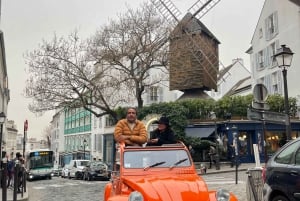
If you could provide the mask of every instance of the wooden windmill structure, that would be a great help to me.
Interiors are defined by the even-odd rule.
[[[199,19],[203,16],[221,0],[199,0],[190,8],[185,16],[180,21],[179,18],[181,13],[170,0],[150,0],[174,29],[169,36],[170,46],[169,45],[170,84],[170,90],[179,90],[185,93],[181,98],[210,98],[204,91],[209,91],[213,89],[217,91],[217,78],[219,70],[219,65],[222,65],[219,61],[218,45],[221,44],[217,39]]]

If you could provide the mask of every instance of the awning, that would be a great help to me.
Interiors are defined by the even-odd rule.
[[[185,130],[186,136],[193,137],[197,137],[204,138],[213,137],[215,131],[215,127],[189,127],[185,128]]]

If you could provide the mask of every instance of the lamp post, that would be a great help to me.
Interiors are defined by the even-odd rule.
[[[84,139],[83,144],[83,151],[84,153],[83,158],[85,161],[85,151],[86,143],[87,143],[86,139]]]
[[[234,124],[232,127],[233,141],[232,143],[235,149],[234,148],[235,154],[235,176],[236,174],[235,179],[236,177],[235,182],[237,185],[238,183],[238,174],[239,158],[239,144],[238,139],[239,141],[239,136],[237,128]]]
[[[287,141],[291,140],[291,127],[289,113],[288,91],[287,82],[287,68],[290,67],[292,59],[294,53],[292,52],[290,48],[286,47],[286,45],[281,45],[281,46],[273,57],[276,59],[278,67],[281,68],[282,68],[283,79],[284,83],[284,102],[286,117],[286,131]]]
[[[28,124],[28,120],[25,120],[24,125],[24,129],[23,144],[23,157],[25,157],[25,153],[26,141],[27,136]]]
[[[2,113],[1,111],[0,116],[0,150],[1,160],[2,158],[2,145],[3,131],[3,125],[5,121],[6,117],[6,116],[3,111]]]
[[[3,184],[4,183],[3,178],[3,168],[2,153],[2,146],[3,130],[3,125],[5,121],[6,117],[6,116],[3,111],[2,113],[1,111],[0,116],[0,158],[1,156],[0,161],[0,184]]]

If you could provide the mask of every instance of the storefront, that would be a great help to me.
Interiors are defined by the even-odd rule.
[[[285,144],[286,140],[285,125],[266,123],[263,127],[263,123],[258,121],[240,120],[230,120],[232,121],[212,122],[202,122],[201,124],[197,124],[191,125],[186,128],[186,135],[193,137],[199,137],[202,139],[209,139],[215,141],[217,138],[220,149],[220,153],[221,159],[226,160],[229,146],[234,146],[235,142],[234,137],[236,137],[236,143],[238,148],[238,152],[239,160],[244,163],[255,162],[253,144],[257,144],[259,154],[261,162],[264,162],[266,157],[269,157],[284,144]],[[300,120],[292,120],[291,123],[292,132],[291,134],[292,140],[300,136]]]

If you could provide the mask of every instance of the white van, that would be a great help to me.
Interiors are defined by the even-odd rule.
[[[69,179],[73,178],[78,179],[82,179],[83,177],[83,168],[88,164],[89,160],[71,160],[68,166],[69,168],[68,177]]]

